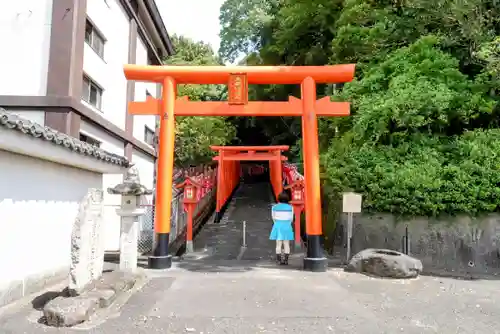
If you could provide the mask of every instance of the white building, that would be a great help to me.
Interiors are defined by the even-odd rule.
[[[126,113],[127,101],[144,101],[147,94],[158,97],[160,88],[153,84],[127,82],[123,73],[123,65],[127,63],[146,64],[160,64],[161,59],[173,54],[173,48],[154,0],[16,0],[3,7],[0,13],[0,35],[2,39],[2,50],[0,54],[0,106],[25,118],[97,146],[107,151],[127,158],[139,168],[141,182],[149,188],[153,187],[155,155],[152,144],[155,127],[155,116],[131,116]],[[105,218],[107,229],[107,250],[119,249],[119,219],[114,211],[120,196],[105,195]],[[103,175],[102,185],[104,189],[121,182],[122,174]]]

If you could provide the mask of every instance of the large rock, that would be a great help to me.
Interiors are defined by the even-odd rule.
[[[100,279],[94,280],[82,294],[75,296],[66,297],[64,296],[58,297],[48,302],[43,308],[43,312],[47,325],[57,327],[71,327],[82,323],[86,321],[100,308],[104,308],[108,307],[122,294],[133,288],[137,280],[142,280],[146,278],[144,271],[141,270],[136,273],[124,272],[116,271],[105,273]]]
[[[375,276],[391,278],[414,278],[418,276],[423,269],[421,261],[412,257],[396,251],[384,249],[366,249],[353,256],[345,270],[351,272],[356,272],[370,274]]]
[[[408,237],[411,255],[421,260],[424,267],[424,272],[431,274],[457,276],[465,278],[482,278],[486,275],[500,276],[500,214],[496,213],[475,217],[465,216],[422,217],[418,216],[402,218],[391,214],[382,213],[378,214],[360,214],[355,216],[355,220],[352,243],[354,254],[364,249],[372,248],[401,250],[402,245],[406,236]],[[345,237],[339,233],[335,244],[347,243]],[[347,217],[342,216],[338,231],[342,232],[340,226],[347,227]]]
[[[99,308],[100,301],[98,296],[85,297],[80,296],[70,298],[58,297],[45,305],[43,312],[47,325],[57,327],[71,327],[80,324],[89,319],[92,314]]]

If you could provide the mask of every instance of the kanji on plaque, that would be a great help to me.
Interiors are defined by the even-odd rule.
[[[244,105],[248,103],[248,83],[247,79],[246,74],[230,74],[228,86],[229,93],[228,96],[228,103],[231,105]]]

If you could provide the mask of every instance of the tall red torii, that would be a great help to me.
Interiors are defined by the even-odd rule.
[[[150,267],[161,269],[171,267],[171,258],[168,254],[171,209],[175,130],[175,116],[302,116],[302,122],[305,186],[305,199],[307,250],[304,260],[304,269],[314,271],[325,271],[327,262],[322,252],[320,242],[322,231],[317,120],[317,116],[349,116],[349,102],[331,102],[328,97],[316,101],[316,83],[342,83],[352,81],[355,69],[355,64],[329,66],[158,66],[124,65],[125,76],[129,80],[160,83],[163,87],[161,100],[150,98],[143,102],[130,102],[128,112],[137,115],[160,115],[157,186],[155,220],[156,243],[153,254],[149,260]],[[184,98],[176,99],[176,84],[227,84],[229,89],[229,102],[192,102]],[[301,99],[291,97],[285,102],[248,102],[248,84],[301,84]]]

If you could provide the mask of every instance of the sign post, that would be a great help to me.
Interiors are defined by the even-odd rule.
[[[183,201],[184,209],[187,214],[186,229],[186,253],[191,253],[194,251],[193,240],[193,214],[196,207],[198,203],[198,192],[200,192],[203,187],[188,176],[183,183],[176,185],[176,189],[184,189],[184,196]]]
[[[348,217],[347,232],[347,248],[346,263],[350,260],[351,255],[351,251],[353,226],[353,213],[360,213],[362,208],[362,195],[351,192],[343,193],[343,212],[347,213]]]

